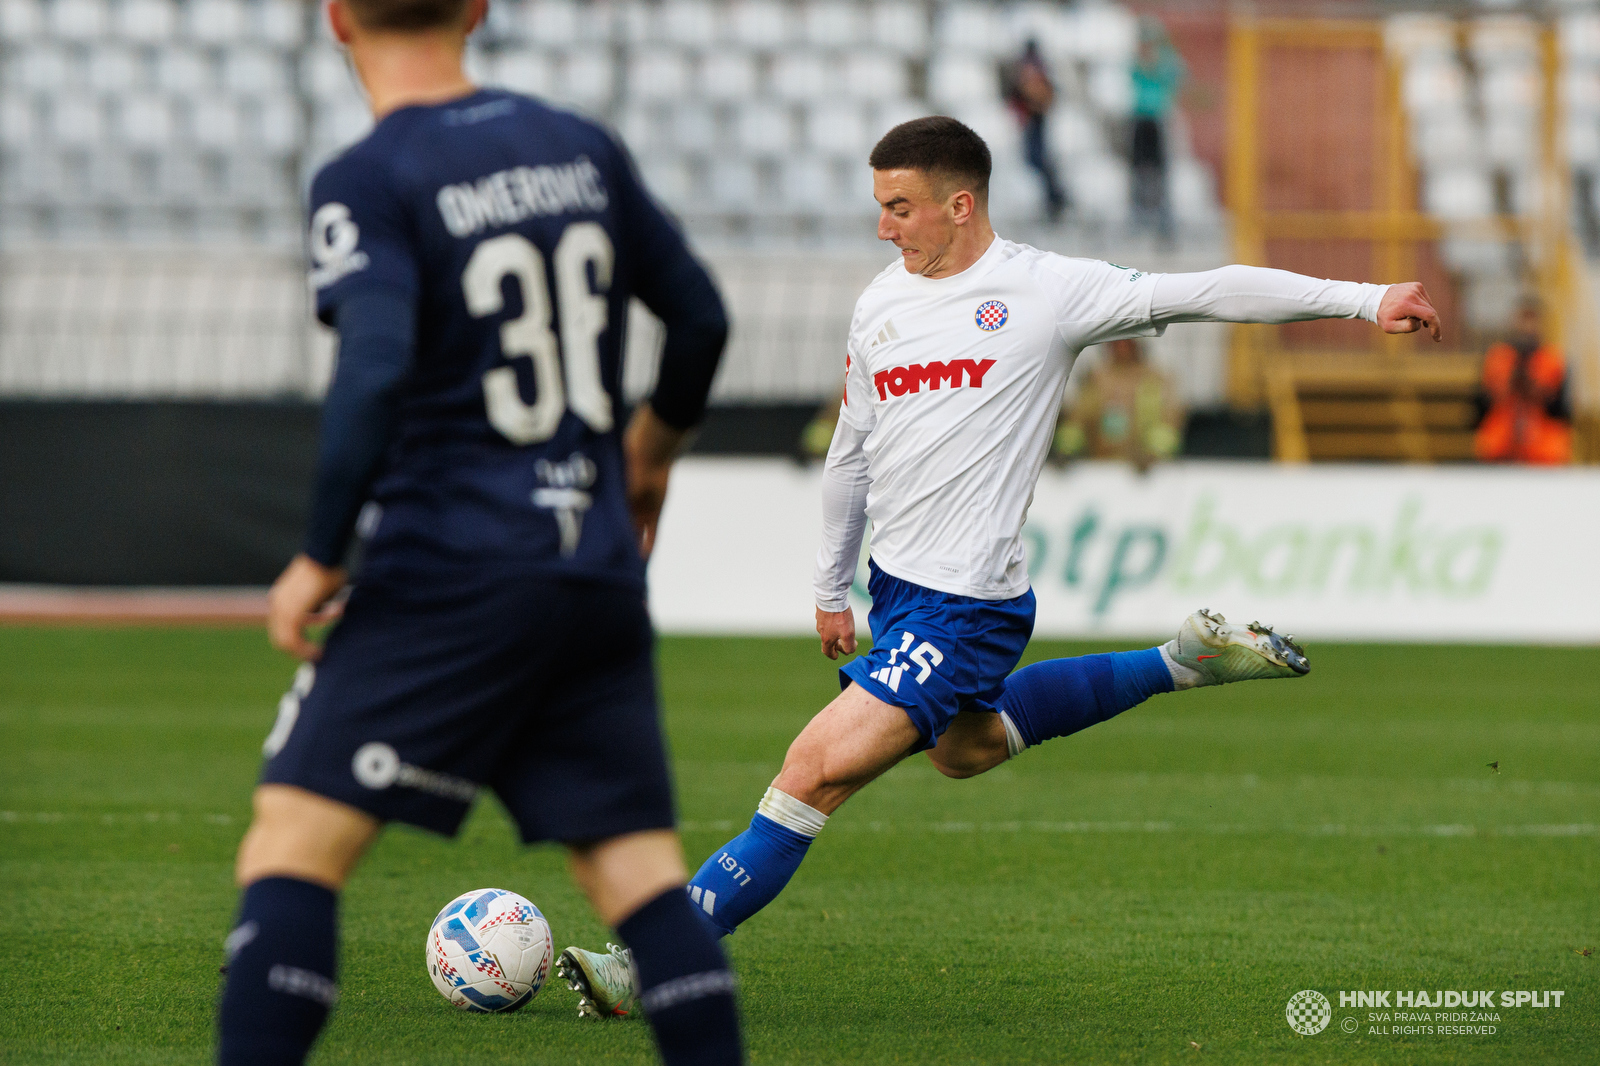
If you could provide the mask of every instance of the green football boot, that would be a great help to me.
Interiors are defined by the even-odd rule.
[[[1307,674],[1311,668],[1304,651],[1291,636],[1282,636],[1260,623],[1243,626],[1228,623],[1222,615],[1201,608],[1184,621],[1177,637],[1164,647],[1174,661],[1201,675],[1195,685],[1202,686],[1257,679],[1297,677]]]
[[[556,972],[579,996],[579,1017],[597,1019],[626,1015],[634,997],[634,973],[629,949],[607,943],[607,953],[592,952],[575,947],[565,949],[556,963]]]

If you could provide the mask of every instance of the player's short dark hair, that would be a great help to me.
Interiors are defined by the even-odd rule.
[[[937,186],[943,186],[949,193],[963,187],[986,202],[992,165],[991,154],[984,140],[971,129],[956,119],[944,116],[928,116],[903,123],[891,129],[876,144],[868,159],[873,170],[914,169],[927,173]]]
[[[394,31],[417,31],[453,27],[464,18],[468,0],[344,0],[361,26],[369,30]]]

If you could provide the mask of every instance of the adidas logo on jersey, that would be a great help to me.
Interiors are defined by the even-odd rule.
[[[946,383],[952,388],[967,386],[981,389],[986,372],[995,364],[995,360],[954,359],[947,362],[934,362],[898,367],[876,372],[872,378],[880,400],[886,400],[890,395],[897,396],[919,392],[924,384],[931,390],[936,390]]]

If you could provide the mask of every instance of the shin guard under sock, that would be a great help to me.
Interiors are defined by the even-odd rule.
[[[717,936],[725,936],[775,898],[796,872],[810,844],[827,820],[827,816],[777,789],[769,788],[747,830],[713,853],[689,883],[689,898]]]
[[[1069,735],[1110,718],[1160,692],[1174,691],[1174,681],[1159,648],[1050,660],[1023,668],[1009,676],[996,707],[1006,718],[1024,747],[1032,746],[1049,739]]]
[[[326,887],[286,877],[268,877],[250,884],[243,892],[237,924],[227,939],[228,961],[226,986],[219,1011],[218,1060],[220,1066],[297,1066],[305,1060],[336,999],[337,895]]]
[[[743,1060],[734,995],[735,979],[713,934],[702,923],[685,893],[675,887],[646,904],[617,927],[618,936],[628,945],[636,972],[636,996],[654,1031],[665,1066],[735,1066]]]

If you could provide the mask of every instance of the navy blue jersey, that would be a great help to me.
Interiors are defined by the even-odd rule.
[[[311,278],[320,320],[336,326],[351,307],[394,308],[394,315],[411,315],[412,355],[393,393],[386,448],[369,493],[382,510],[366,551],[366,570],[457,562],[495,564],[638,582],[643,571],[626,502],[620,442],[622,350],[630,296],[638,296],[667,322],[670,348],[675,318],[723,325],[714,289],[670,220],[644,191],[624,150],[598,125],[525,97],[486,89],[448,104],[404,107],[384,117],[369,136],[322,169],[312,185]],[[663,369],[657,413],[676,426],[699,420],[710,378],[700,354],[700,376]],[[718,332],[709,358],[712,370],[722,344]]]

